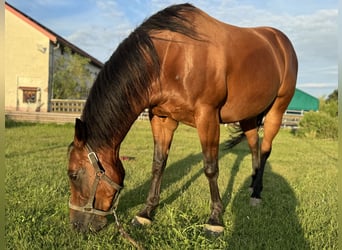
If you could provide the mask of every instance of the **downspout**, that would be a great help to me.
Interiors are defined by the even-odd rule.
[[[51,112],[51,105],[52,107],[51,101],[53,97],[53,83],[54,65],[54,55],[56,50],[59,49],[60,45],[60,44],[57,40],[56,45],[52,46],[50,46],[49,67],[49,71],[48,96],[48,112]]]
[[[19,111],[19,90],[18,92],[19,86],[19,77],[17,74],[16,79],[16,111]]]

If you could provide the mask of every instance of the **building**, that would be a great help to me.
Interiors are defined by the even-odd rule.
[[[21,111],[46,112],[51,110],[52,86],[54,61],[60,56],[63,56],[63,51],[67,46],[73,53],[77,53],[82,56],[89,58],[90,62],[88,68],[94,78],[103,66],[103,63],[98,60],[60,36],[9,4],[5,3],[5,79],[5,111]]]

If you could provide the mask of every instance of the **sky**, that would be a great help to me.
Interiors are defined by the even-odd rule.
[[[337,25],[338,15],[338,0],[193,0],[189,2],[221,21],[231,24],[244,27],[261,26],[271,26],[279,29],[285,33],[291,40],[298,56],[299,68],[297,83],[298,88],[316,97],[327,97],[338,85],[338,29]],[[183,3],[183,1],[175,0],[29,0],[7,0],[7,2],[48,28],[101,61],[105,62],[115,50],[118,44],[148,17],[158,11],[172,4]]]

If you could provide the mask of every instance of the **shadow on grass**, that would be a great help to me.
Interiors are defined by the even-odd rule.
[[[32,122],[15,121],[10,119],[6,117],[5,118],[5,127],[6,129],[10,128],[27,127],[36,126],[36,123]]]
[[[239,189],[240,191],[236,193],[232,202],[233,228],[228,240],[228,244],[231,249],[310,249],[309,242],[305,239],[303,230],[296,213],[296,207],[298,203],[297,199],[292,189],[286,180],[281,176],[273,172],[270,164],[266,164],[264,176],[264,188],[262,194],[262,204],[256,207],[252,207],[248,204],[250,193],[248,189],[251,180],[248,177]]]
[[[222,196],[223,205],[225,209],[229,204],[235,178],[239,170],[241,163],[245,157],[251,153],[246,142],[244,141],[232,149],[225,149],[225,142],[220,144],[219,160],[220,171],[227,171],[222,169],[231,169],[231,176],[226,189]],[[179,181],[191,171],[191,167],[203,162],[203,157],[202,152],[195,154],[191,154],[184,158],[170,165],[167,165],[162,178],[161,193],[167,187]],[[151,184],[151,173],[147,173],[150,177],[147,181],[122,195],[120,199],[119,212],[125,212],[129,208],[139,205],[143,208]],[[193,174],[191,178],[176,191],[161,201],[159,205],[171,204],[186,190],[202,175],[204,175],[204,170],[202,168]],[[235,162],[229,162],[229,163],[220,161],[226,154],[236,154],[237,156]],[[208,188],[208,197],[210,197],[209,190],[209,185]],[[209,217],[210,210],[208,206],[208,215]]]
[[[67,156],[67,150],[64,144],[61,145],[49,146],[45,148],[38,148],[38,147],[33,150],[30,151],[20,152],[5,153],[5,158],[9,158],[7,159],[14,158],[20,156],[28,156],[37,153],[46,152],[51,153],[51,150],[63,148],[65,148],[65,156]]]
[[[203,156],[201,152],[195,154],[191,154],[184,158],[172,164],[166,166],[163,176],[161,189],[161,193],[167,187],[177,182],[183,178],[191,171],[191,167],[197,165],[203,161]],[[152,174],[148,173],[150,177],[147,181],[133,189],[125,193],[120,199],[119,210],[123,210],[122,212],[131,207],[141,204],[141,208],[143,208],[148,192],[150,187]],[[193,182],[203,174],[204,174],[203,168],[201,168],[180,188],[178,190],[167,197],[160,202],[161,205],[170,204],[178,198],[180,194],[189,188]],[[230,151],[225,150],[220,152],[218,160]],[[220,148],[224,147],[224,143],[220,144]],[[133,196],[136,199],[132,199]],[[209,208],[208,213],[209,215]]]
[[[168,186],[180,180],[190,171],[188,168],[202,161],[202,153],[197,154],[191,154],[181,160],[174,163],[170,165],[167,165],[163,175],[162,185],[161,188],[161,193],[166,186]],[[125,204],[123,209],[124,209],[141,204],[143,209],[143,207],[150,187],[152,174],[151,172],[146,174],[149,175],[149,179],[142,184],[127,192],[120,198],[120,204]],[[184,185],[179,192],[185,189],[203,173],[202,168],[193,176],[189,182]],[[174,193],[166,199],[168,201],[163,201],[163,203],[171,203],[178,197],[177,193]],[[142,195],[136,195],[140,193]],[[132,199],[133,196],[136,199]]]
[[[250,194],[249,187],[251,183],[250,175],[237,190],[239,190],[234,196],[233,202],[231,196],[233,190],[234,182],[240,167],[245,157],[251,155],[246,140],[229,151],[229,153],[235,154],[237,157],[231,168],[230,178],[222,195],[222,199],[224,207],[226,209],[231,201],[232,217],[227,220],[232,220],[233,224],[232,232],[228,237],[228,245],[230,249],[310,249],[309,242],[304,238],[304,233],[296,212],[296,207],[298,203],[297,199],[289,183],[281,176],[272,171],[271,165],[267,162],[265,167],[262,196],[263,200],[261,206],[253,207],[249,206]]]
[[[226,189],[222,196],[221,195],[224,207],[225,209],[229,204],[235,178],[239,170],[241,163],[245,157],[251,153],[246,142],[244,141],[232,149],[225,149],[225,142],[220,144],[219,161],[220,171],[226,171],[227,168],[231,170],[231,176]],[[167,187],[179,181],[190,172],[192,167],[202,162],[203,160],[203,156],[201,152],[195,154],[191,154],[184,158],[172,164],[166,166],[162,179],[161,193]],[[143,208],[151,183],[151,173],[146,173],[150,176],[147,181],[122,195],[120,199],[119,212],[124,213],[129,208],[139,205]],[[171,204],[201,176],[204,172],[203,168],[201,168],[191,176],[192,177],[177,190],[167,197],[160,201],[160,205],[159,206]],[[235,154],[238,156],[234,162],[222,162],[221,159],[227,154]],[[209,184],[208,187],[208,198],[210,197],[209,190]],[[208,206],[208,217],[210,213],[210,209]]]
[[[229,204],[230,201],[233,188],[235,179],[239,171],[242,162],[246,156],[250,155],[250,151],[248,145],[246,141],[244,141],[237,145],[233,148],[229,150],[224,150],[226,151],[237,156],[234,162],[232,163],[226,163],[228,164],[227,168],[230,169],[230,178],[227,184],[227,186],[225,190],[221,195],[224,209],[226,209]],[[250,170],[252,174],[252,164],[250,161]]]
[[[7,117],[5,117],[5,128],[8,129],[13,128],[32,127],[39,125],[41,126],[43,125],[47,127],[56,127],[58,128],[62,126],[67,127],[74,128],[74,123],[67,123],[61,124],[53,122],[45,122],[47,123],[36,121],[38,122],[32,121],[19,121],[13,120]]]

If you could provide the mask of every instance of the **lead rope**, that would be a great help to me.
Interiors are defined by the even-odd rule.
[[[129,241],[136,249],[141,250],[145,250],[142,246],[129,235],[125,230],[119,221],[116,212],[115,208],[113,211],[114,219],[115,217],[115,222],[122,237]]]

